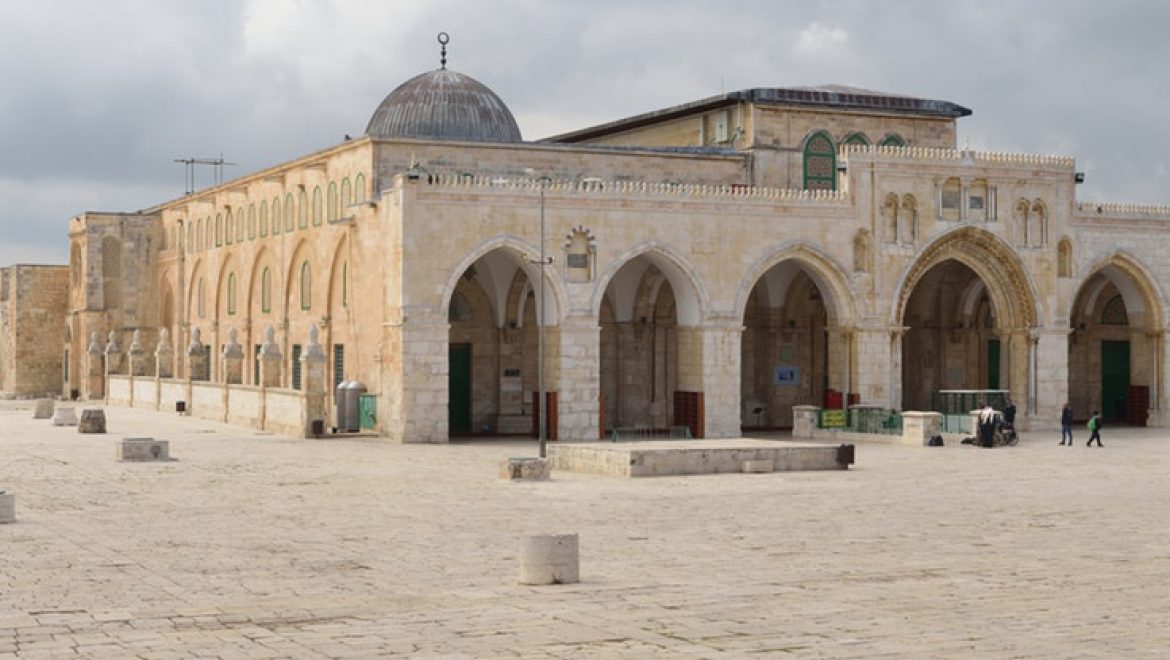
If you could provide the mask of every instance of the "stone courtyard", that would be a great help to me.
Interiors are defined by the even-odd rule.
[[[1058,447],[1056,432],[1027,432],[1017,448],[987,450],[958,445],[937,449],[875,444],[858,445],[856,466],[847,471],[621,479],[557,472],[548,483],[513,483],[497,479],[500,459],[533,454],[534,443],[492,441],[440,446],[394,444],[375,439],[297,440],[192,418],[116,407],[107,408],[108,435],[85,435],[32,418],[32,402],[0,402],[0,488],[16,493],[16,523],[0,526],[0,658],[569,658],[734,658],[764,656],[804,658],[1165,658],[1170,634],[1170,439],[1164,429],[1104,429],[1104,449],[1086,449],[1083,429],[1074,448]],[[518,584],[518,541],[523,534],[579,532],[581,583],[528,588]],[[117,463],[116,446],[123,436],[165,438],[175,462]]]

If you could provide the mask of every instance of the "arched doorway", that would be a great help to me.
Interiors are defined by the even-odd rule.
[[[1157,296],[1144,273],[1137,265],[1117,257],[1096,269],[1081,283],[1070,312],[1070,330],[1068,344],[1068,401],[1077,419],[1086,419],[1093,411],[1099,411],[1108,422],[1145,426],[1150,412],[1158,409],[1162,352],[1161,314]]]
[[[449,326],[448,349],[448,433],[450,437],[493,435],[531,435],[535,429],[533,420],[536,414],[534,393],[539,391],[539,309],[537,289],[532,285],[538,274],[522,253],[512,248],[502,247],[489,251],[465,268],[454,287],[447,308]],[[553,333],[546,331],[546,375],[555,357]],[[547,326],[555,316],[551,304],[545,317]],[[553,381],[545,378],[546,391],[553,391]],[[548,299],[552,300],[552,291],[545,291]]]
[[[790,259],[773,267],[753,286],[744,315],[741,348],[741,426],[746,429],[784,428],[791,424],[793,405],[820,405],[829,387],[829,361],[828,315],[822,291],[803,268]]]
[[[608,435],[613,429],[630,428],[664,430],[673,426],[689,426],[693,435],[703,435],[701,392],[702,353],[694,344],[700,340],[698,324],[698,295],[685,270],[665,255],[651,251],[633,256],[617,270],[607,284],[598,313],[600,328],[600,381],[602,401],[602,432]]]
[[[1007,389],[1005,341],[984,282],[971,268],[955,260],[946,260],[930,269],[919,281],[907,303],[902,322],[905,331],[902,337],[902,374],[903,408],[910,410],[932,410],[934,393],[940,390],[968,390]]]

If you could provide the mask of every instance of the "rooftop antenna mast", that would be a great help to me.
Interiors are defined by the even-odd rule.
[[[216,186],[223,182],[225,165],[233,166],[238,163],[229,162],[225,161],[221,153],[218,158],[211,159],[205,158],[185,158],[175,159],[174,162],[183,163],[185,167],[185,194],[188,195],[193,193],[195,189],[195,169],[197,165],[206,165],[212,167]]]

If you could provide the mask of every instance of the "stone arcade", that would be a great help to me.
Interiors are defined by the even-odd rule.
[[[1023,429],[1054,425],[1066,399],[1081,416],[1100,407],[1108,417],[1164,427],[1169,256],[1158,246],[1170,237],[1170,208],[1077,202],[1077,169],[1073,158],[956,150],[956,121],[971,112],[955,104],[836,86],[750,89],[720,95],[533,142],[525,142],[507,106],[486,86],[444,66],[402,83],[377,106],[363,137],[137,212],[84,213],[69,221],[69,267],[9,267],[0,274],[0,390],[16,396],[63,395],[169,410],[180,400],[191,414],[288,432],[308,433],[313,419],[330,423],[330,390],[342,381],[362,381],[371,394],[366,427],[402,442],[445,442],[454,435],[532,433],[537,402],[537,328],[546,327],[549,434],[556,439],[596,439],[610,428],[686,426],[699,437],[739,436],[744,428],[788,427],[795,407],[837,396],[894,409],[928,409],[936,389],[1010,388]],[[538,299],[541,195],[548,234],[545,298]]]

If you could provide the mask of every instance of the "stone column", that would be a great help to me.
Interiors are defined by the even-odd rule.
[[[105,365],[103,348],[98,339],[98,332],[92,331],[90,338],[90,342],[87,348],[86,357],[85,397],[90,400],[104,398],[104,385]]]
[[[236,328],[230,328],[228,334],[228,340],[223,347],[222,356],[222,372],[225,384],[241,384],[243,380],[243,370],[244,352],[242,346],[238,343]]]
[[[558,410],[558,438],[569,440],[594,440],[599,437],[600,409],[600,327],[592,317],[574,316],[565,320],[560,327],[559,366],[559,379],[554,387],[559,391]]]
[[[260,363],[260,387],[265,388],[277,388],[281,387],[283,356],[279,346],[275,341],[275,328],[270,324],[266,331],[266,342],[262,345],[259,357]]]
[[[386,350],[383,356],[384,389],[386,418],[383,428],[388,436],[400,442],[419,443],[448,443],[448,424],[449,324],[444,317],[418,310],[408,320],[386,327]]]
[[[311,426],[313,421],[320,421],[323,429],[328,416],[328,398],[329,390],[326,377],[327,356],[319,342],[319,331],[316,324],[311,324],[309,330],[309,340],[300,358],[302,366],[301,370],[302,386],[301,392],[302,402],[302,426],[305,437],[312,437]]]
[[[191,341],[187,350],[187,381],[202,381],[207,380],[207,369],[206,358],[203,345],[201,341],[201,330],[197,327],[192,330]]]
[[[1165,385],[1168,381],[1167,370],[1168,362],[1166,352],[1168,344],[1165,332],[1159,331],[1149,333],[1155,368],[1154,380],[1150,390],[1150,409],[1146,425],[1153,427],[1166,427],[1170,421],[1166,408],[1164,391]]]
[[[1050,328],[1034,333],[1035,341],[1033,345],[1035,356],[1035,399],[1032,407],[1034,411],[1021,420],[1019,413],[1025,412],[1023,405],[1017,401],[1017,430],[1058,429],[1062,404],[1067,401],[1069,376],[1068,367],[1068,328]]]
[[[129,372],[131,376],[135,377],[148,375],[148,370],[145,351],[141,343],[140,329],[135,329],[132,337],[132,341],[127,351],[129,358]]]
[[[854,392],[858,393],[861,401],[894,409],[900,408],[900,401],[893,398],[895,391],[890,377],[894,370],[896,356],[892,351],[892,337],[890,328],[883,326],[860,328],[854,333],[854,362],[852,371],[856,375],[851,385]],[[900,349],[901,333],[900,328],[897,334],[897,344]],[[899,384],[901,380],[901,373],[899,369],[895,375]]]
[[[124,356],[123,350],[117,340],[117,335],[116,331],[112,330],[108,334],[108,341],[105,347],[104,352],[106,360],[106,375],[112,375],[123,374],[125,371],[123,362]]]
[[[826,332],[826,340],[828,344],[828,363],[826,367],[829,377],[829,387],[843,393],[844,405],[848,406],[848,394],[857,392],[855,383],[853,379],[853,342],[855,329],[846,327],[827,327]]]
[[[740,319],[727,318],[714,321],[702,327],[700,336],[702,373],[700,391],[704,392],[705,438],[741,437],[741,346],[743,325]]]
[[[174,350],[169,341],[169,334],[168,329],[164,328],[160,330],[159,341],[155,350],[156,378],[169,378],[173,377],[174,360]]]
[[[887,388],[889,392],[889,402],[887,407],[893,410],[903,410],[903,404],[903,337],[910,327],[896,326],[887,329],[887,336],[889,356],[889,367],[885,376],[887,380]]]

